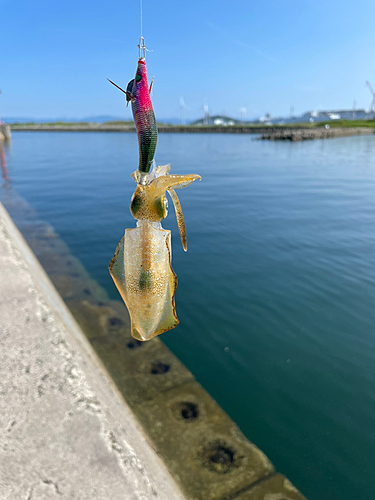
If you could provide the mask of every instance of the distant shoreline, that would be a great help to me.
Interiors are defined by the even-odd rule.
[[[161,133],[216,133],[247,134],[261,134],[261,139],[265,140],[288,141],[294,142],[298,141],[339,137],[375,134],[375,128],[367,123],[363,124],[365,126],[350,126],[350,122],[342,124],[344,126],[332,126],[326,128],[321,124],[312,126],[310,125],[291,125],[287,126],[277,125],[272,126],[256,125],[238,125],[226,126],[204,125],[172,125],[158,124],[158,131]],[[17,124],[11,125],[11,131],[22,131],[35,132],[44,131],[67,132],[116,132],[135,133],[135,128],[134,124],[108,123],[99,124],[95,123],[70,123],[66,124],[62,123],[50,124]]]
[[[54,124],[21,124],[11,125],[12,131],[22,130],[23,131],[54,131],[91,132],[126,132],[130,133],[136,131],[134,124],[107,123],[97,124],[99,123],[76,124],[72,123],[66,124]],[[271,130],[279,130],[280,126],[248,125],[218,126],[216,125],[174,125],[158,124],[158,131],[162,133],[240,133],[261,134]]]

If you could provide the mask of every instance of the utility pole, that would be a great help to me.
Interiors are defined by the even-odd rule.
[[[186,125],[186,105],[183,96],[180,96],[180,100],[181,116],[181,125]]]

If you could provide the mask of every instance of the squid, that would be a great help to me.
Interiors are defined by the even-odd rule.
[[[125,234],[118,245],[109,267],[110,274],[130,314],[132,336],[141,341],[146,341],[177,326],[179,322],[175,307],[175,296],[177,285],[177,277],[172,268],[171,231],[163,229],[161,222],[168,214],[167,191],[171,198],[174,206],[183,249],[187,251],[185,224],[180,202],[175,191],[186,187],[201,177],[195,174],[170,175],[170,164],[156,167],[154,158],[157,142],[157,126],[150,95],[153,80],[149,88],[147,77],[144,40],[142,36],[139,46],[139,56],[135,78],[129,82],[126,91],[109,81],[126,94],[126,101],[131,103],[139,144],[139,168],[131,175],[137,185],[130,204],[130,212],[136,221],[136,228],[125,229]]]

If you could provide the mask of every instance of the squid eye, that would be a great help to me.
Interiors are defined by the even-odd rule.
[[[142,75],[141,74],[137,74],[135,78],[136,82],[137,82],[141,81],[142,77]]]

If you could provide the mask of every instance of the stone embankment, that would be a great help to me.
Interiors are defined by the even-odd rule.
[[[374,134],[375,132],[374,128],[364,127],[342,128],[309,128],[281,128],[269,130],[262,133],[261,140],[284,141],[292,141],[292,142],[308,140],[332,138],[360,135],[367,135]]]

